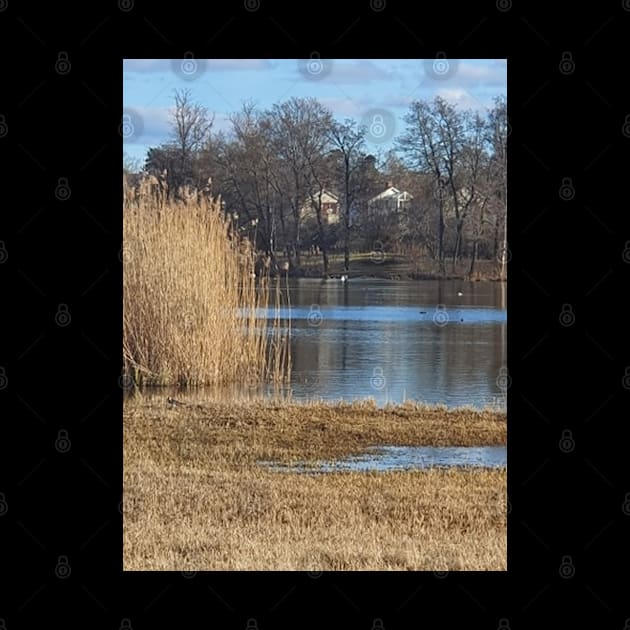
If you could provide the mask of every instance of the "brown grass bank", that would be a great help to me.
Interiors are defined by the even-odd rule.
[[[502,570],[506,568],[506,470],[460,469],[370,473],[339,473],[310,476],[275,472],[261,468],[256,462],[262,459],[284,461],[333,459],[378,444],[421,445],[475,445],[506,444],[505,414],[490,411],[450,410],[408,404],[379,409],[373,404],[334,405],[318,403],[303,405],[267,402],[235,404],[192,401],[172,407],[164,401],[127,401],[124,410],[124,569],[129,570],[203,570],[226,569],[257,570]]]

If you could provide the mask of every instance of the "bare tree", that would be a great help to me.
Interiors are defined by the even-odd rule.
[[[267,116],[256,110],[254,103],[245,103],[240,113],[231,116],[234,138],[234,142],[224,154],[227,158],[231,182],[249,222],[257,226],[256,234],[260,237],[266,253],[275,261],[276,233],[276,213],[282,211],[279,192],[274,173],[277,160],[274,154],[270,134],[270,124]]]
[[[315,98],[293,98],[280,104],[275,104],[269,114],[274,148],[282,163],[283,191],[289,202],[293,219],[293,242],[290,264],[300,268],[300,229],[302,210],[307,199],[315,200],[315,207],[318,218],[321,245],[325,248],[324,227],[321,214],[321,203],[317,203],[317,197],[321,202],[321,194],[313,197],[313,190],[323,190],[323,179],[321,175],[322,159],[326,144],[326,136],[331,120],[331,114]]]
[[[489,173],[494,182],[493,191],[496,201],[497,210],[495,216],[495,239],[494,254],[497,258],[500,248],[502,254],[500,258],[501,266],[501,279],[505,279],[505,254],[507,246],[507,210],[507,142],[508,132],[507,103],[504,96],[495,98],[494,107],[489,114],[487,124],[487,137],[490,147],[490,154]]]
[[[472,245],[468,274],[469,278],[473,277],[476,263],[479,257],[479,247],[482,240],[487,232],[486,228],[490,226],[491,222],[488,218],[488,211],[492,209],[493,199],[492,190],[494,182],[489,169],[486,155],[485,168],[482,169],[479,181],[475,203],[472,207],[472,227],[471,231]]]
[[[344,273],[349,273],[350,257],[349,244],[350,240],[351,218],[351,209],[361,186],[361,167],[365,165],[363,151],[366,129],[358,126],[355,121],[348,119],[343,124],[339,123],[332,124],[329,132],[331,142],[339,158],[341,164],[343,199],[343,230],[344,252]]]
[[[176,172],[172,173],[172,185],[177,187],[187,184],[199,185],[199,182],[194,182],[193,163],[193,158],[207,143],[214,120],[214,115],[210,116],[206,107],[193,101],[190,90],[176,90],[174,95],[175,103],[171,123],[171,132],[173,144],[178,150]]]
[[[429,103],[421,101],[414,101],[404,119],[407,126],[405,131],[398,140],[397,145],[411,167],[432,175],[437,205],[437,253],[441,272],[444,273],[445,192],[448,181],[448,174],[445,164],[445,148],[441,131],[435,109]]]
[[[254,241],[266,261],[279,269],[275,255],[284,250],[292,269],[299,269],[301,250],[306,242],[317,244],[322,257],[324,273],[328,273],[330,251],[339,244],[343,244],[344,271],[348,274],[352,249],[373,247],[375,240],[419,257],[432,256],[439,264],[440,273],[445,273],[445,259],[452,256],[453,271],[466,255],[470,257],[469,275],[473,274],[478,259],[496,257],[506,245],[506,166],[507,112],[505,98],[498,98],[487,116],[459,110],[442,99],[413,102],[405,118],[406,127],[389,156],[367,156],[364,152],[364,130],[354,120],[335,121],[331,113],[315,99],[294,98],[262,111],[249,102],[231,116],[231,131],[211,134],[213,119],[204,107],[193,102],[190,91],[176,92],[170,143],[149,149],[144,167],[145,177],[126,175],[137,194],[159,191],[159,200],[173,193],[191,201],[219,192],[234,219],[234,227]],[[412,201],[393,216],[374,217],[368,212],[369,200],[382,190],[386,180],[411,193]],[[340,223],[330,224],[323,203],[326,190],[340,197]]]
[[[459,192],[460,183],[459,176],[460,156],[463,142],[462,125],[461,118],[454,106],[450,104],[440,97],[435,97],[432,109],[437,125],[437,136],[443,170],[446,176],[444,183],[450,194],[450,200],[455,214],[456,236],[453,257],[453,270],[460,243],[463,220],[461,214]]]
[[[276,154],[271,131],[271,122],[269,113],[259,111],[252,102],[245,102],[241,109],[230,116],[231,128],[229,132],[216,134],[206,146],[204,159],[212,172],[213,188],[220,190],[228,208],[237,213],[236,226],[240,232],[247,232],[257,248],[264,250],[272,269],[279,269],[276,257],[276,252],[294,241],[288,232],[286,193],[283,184],[283,162]]]
[[[438,210],[437,248],[441,271],[443,272],[445,255],[444,238],[447,225],[453,225],[453,232],[449,232],[449,242],[452,246],[452,271],[462,255],[466,223],[471,212],[484,210],[477,213],[480,224],[476,226],[474,250],[478,252],[478,242],[482,235],[481,224],[486,222],[485,208],[487,201],[483,201],[483,182],[487,182],[488,157],[487,122],[480,114],[469,111],[460,111],[440,97],[436,97],[432,103],[414,102],[405,118],[407,129],[397,144],[407,159],[408,164],[432,175]],[[446,222],[447,211],[453,221]]]
[[[329,266],[328,243],[323,213],[323,196],[325,188],[324,179],[325,168],[321,160],[321,156],[309,158],[309,165],[311,169],[310,178],[310,185],[307,185],[308,195],[311,205],[315,212],[317,227],[317,240],[322,257],[323,269],[324,276],[328,275]]]
[[[453,255],[452,267],[454,272],[456,263],[461,254],[464,226],[466,220],[470,212],[481,200],[479,188],[486,162],[485,140],[486,124],[484,120],[478,113],[464,112],[460,117],[462,124],[460,130],[462,137],[459,149],[458,164],[453,165],[453,170],[457,169],[457,176],[454,175],[451,181],[451,191],[456,223],[456,237]]]

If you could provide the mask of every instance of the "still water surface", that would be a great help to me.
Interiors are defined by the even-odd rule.
[[[264,467],[280,472],[293,472],[308,473],[389,471],[419,469],[438,467],[471,467],[498,468],[507,466],[507,454],[506,447],[498,446],[474,447],[420,447],[398,446],[379,446],[370,448],[364,453],[331,462],[308,463],[298,462],[293,465],[284,465],[274,462],[260,462]]]
[[[506,285],[498,282],[426,281],[396,281],[365,278],[347,281],[307,279],[293,280],[289,284],[290,309],[283,309],[282,315],[291,317],[291,343],[292,371],[290,384],[282,388],[241,385],[217,388],[205,388],[193,394],[234,400],[276,395],[289,396],[296,402],[308,400],[345,401],[372,398],[380,405],[408,400],[450,406],[505,407],[505,398],[506,334],[507,330]],[[173,390],[158,388],[145,394],[164,396]],[[175,390],[177,398],[185,398],[188,394]]]
[[[351,400],[372,397],[380,404],[401,402],[406,399],[450,406],[472,405],[478,407],[502,404],[505,378],[507,317],[505,283],[470,283],[458,281],[394,281],[371,279],[353,279],[347,282],[303,279],[290,283],[291,317],[291,347],[293,366],[290,390],[293,399]]]

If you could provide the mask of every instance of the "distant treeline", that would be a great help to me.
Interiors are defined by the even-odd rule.
[[[200,104],[193,101],[188,91],[175,92],[171,142],[149,149],[143,169],[145,174],[166,179],[164,189],[170,198],[190,198],[191,190],[221,196],[225,212],[230,214],[235,226],[277,265],[279,259],[288,260],[291,270],[300,270],[303,251],[321,252],[323,271],[328,272],[330,251],[344,252],[347,270],[351,251],[370,251],[376,242],[385,250],[432,258],[443,273],[468,260],[471,275],[477,259],[503,259],[506,251],[506,147],[508,132],[506,98],[498,96],[489,112],[462,111],[441,98],[412,102],[404,119],[405,127],[394,142],[395,149],[381,155],[369,151],[370,130],[353,119],[337,122],[330,111],[314,98],[292,98],[263,111],[248,103],[230,117],[230,131],[213,133],[213,116]],[[394,211],[377,211],[369,201],[391,185],[410,194],[407,201]],[[338,200],[338,219],[330,222],[325,201],[331,192]]]

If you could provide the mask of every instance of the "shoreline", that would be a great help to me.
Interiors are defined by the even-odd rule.
[[[354,273],[351,268],[347,275],[348,280],[359,279],[370,279],[391,280],[414,281],[418,280],[425,281],[458,281],[476,283],[490,282],[492,283],[507,282],[507,278],[502,278],[493,276],[489,277],[477,277],[471,278],[466,275],[460,274],[444,274],[444,275],[428,273],[399,273],[393,272],[367,273]],[[307,270],[288,272],[289,279],[318,279],[322,280],[331,279],[338,279],[336,274],[332,274],[324,275],[321,271],[313,272]]]
[[[507,282],[508,276],[506,268],[502,279],[500,266],[493,260],[478,260],[475,270],[470,274],[470,260],[462,260],[454,268],[448,260],[442,273],[434,259],[415,259],[399,254],[377,256],[373,253],[360,252],[351,254],[349,270],[345,272],[342,256],[338,254],[330,255],[328,274],[324,274],[321,259],[314,256],[308,256],[303,259],[299,267],[292,267],[288,274],[289,278],[324,278],[328,277],[339,278],[342,274],[347,275],[349,279],[359,278],[397,280],[421,280],[479,282]]]
[[[178,400],[166,396],[152,395],[145,397],[126,399],[124,404],[128,411],[122,417],[134,422],[134,429],[148,432],[166,432],[170,429],[181,429],[180,423],[185,422],[188,429],[200,435],[213,435],[218,443],[228,446],[235,438],[255,440],[248,453],[241,453],[241,457],[253,462],[257,451],[277,451],[282,461],[289,461],[292,454],[307,459],[332,459],[358,453],[369,447],[383,444],[405,446],[505,446],[507,442],[507,419],[505,410],[500,409],[430,405],[409,401],[378,406],[374,400],[347,402],[332,402],[322,401],[300,402],[271,399],[223,402],[201,397]]]

